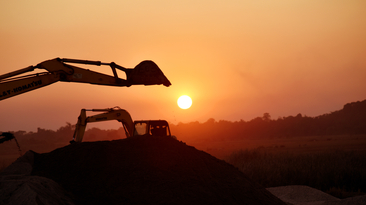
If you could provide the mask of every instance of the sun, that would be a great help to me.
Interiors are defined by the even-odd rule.
[[[186,109],[190,108],[192,104],[192,100],[189,96],[185,95],[183,95],[179,97],[177,102],[179,107],[182,109]]]

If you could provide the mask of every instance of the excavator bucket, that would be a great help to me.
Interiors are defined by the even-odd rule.
[[[127,80],[133,85],[143,84],[144,85],[157,85],[162,84],[167,87],[171,85],[170,81],[169,81],[160,69],[153,61],[145,60],[138,64],[134,69],[130,69],[126,72],[127,76]]]

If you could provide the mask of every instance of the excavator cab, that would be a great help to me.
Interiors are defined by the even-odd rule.
[[[155,136],[167,136],[171,137],[171,135],[169,125],[167,121],[163,120],[141,120],[139,121],[135,121],[134,123],[135,125],[134,136],[146,135]]]

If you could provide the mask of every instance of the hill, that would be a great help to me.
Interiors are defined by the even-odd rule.
[[[34,157],[31,176],[51,180],[60,185],[76,204],[255,204],[285,204],[264,188],[247,177],[235,167],[206,153],[171,138],[147,137],[132,137],[126,139],[110,141],[86,142],[69,145],[44,154],[33,153]],[[39,192],[35,198],[43,203],[50,203],[46,197]],[[42,186],[38,182],[37,187]],[[9,172],[5,171],[9,177]],[[20,190],[20,186],[15,190]]]
[[[305,116],[300,113],[295,116],[280,117],[277,119],[272,119],[269,113],[264,113],[262,117],[258,117],[248,121],[241,120],[234,122],[222,120],[216,121],[212,118],[203,123],[196,122],[186,123],[180,123],[177,125],[171,125],[172,132],[182,140],[190,143],[199,139],[220,141],[227,140],[240,140],[248,138],[274,138],[285,137],[308,136],[333,135],[359,135],[366,134],[366,128],[365,124],[366,118],[366,100],[344,104],[343,109],[314,117]]]

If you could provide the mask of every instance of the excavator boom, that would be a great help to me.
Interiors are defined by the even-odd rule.
[[[60,80],[59,76],[51,73],[43,72],[45,73],[41,73],[34,75],[30,75],[22,77],[16,78],[16,79],[0,81],[0,100],[1,100],[15,96],[26,92],[46,86],[56,82]]]
[[[111,120],[116,120],[122,123],[126,133],[126,137],[129,137],[133,135],[134,131],[134,124],[132,119],[130,115],[127,111],[122,109],[118,107],[113,107],[115,108],[99,109],[82,109],[77,122],[74,133],[72,142],[80,142],[82,141],[87,123],[96,122],[106,121]],[[100,112],[104,112],[103,113],[91,116],[86,117],[86,111]]]
[[[158,66],[152,61],[147,60],[140,63],[134,68],[125,68],[112,62],[113,63],[105,63],[98,61],[80,60],[76,59],[56,58],[42,62],[35,66],[31,66],[15,71],[6,74],[0,75],[0,101],[14,96],[26,92],[46,86],[59,81],[66,82],[71,82],[86,83],[100,85],[126,87],[133,85],[158,85],[162,84],[168,87],[172,84],[165,76]],[[78,64],[97,65],[95,66],[107,65],[111,67],[113,75],[112,76],[71,65],[68,63]],[[34,71],[36,69],[43,69],[48,72],[19,76],[28,72]],[[127,80],[118,77],[116,69],[120,70],[126,73]]]

